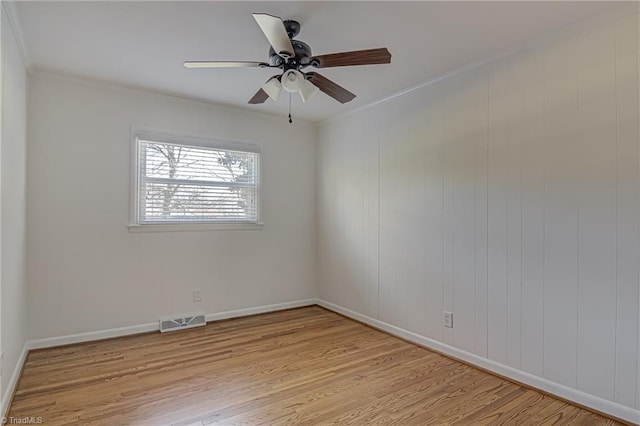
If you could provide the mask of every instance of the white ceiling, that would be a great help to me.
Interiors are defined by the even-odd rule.
[[[251,16],[251,12],[263,12],[302,22],[302,31],[297,38],[309,44],[315,54],[380,47],[388,47],[392,54],[392,64],[324,69],[319,72],[358,95],[355,101],[342,105],[321,93],[305,104],[294,96],[294,116],[316,121],[325,119],[365,105],[469,63],[484,59],[525,44],[547,33],[595,15],[626,7],[619,2],[348,2],[336,1],[242,2],[237,1],[85,2],[28,1],[18,3],[18,13],[28,54],[34,69],[51,70],[120,83],[274,114],[287,115],[288,96],[258,106],[248,105],[247,101],[267,78],[275,73],[273,69],[184,69],[183,60],[248,60],[267,61],[268,42]]]

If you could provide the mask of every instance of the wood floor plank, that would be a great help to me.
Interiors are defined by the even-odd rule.
[[[41,416],[45,425],[142,425],[146,426],[263,425],[466,425],[473,424],[618,425],[615,421],[497,377],[383,333],[318,307],[310,307],[210,323],[204,327],[166,334],[152,333],[34,351],[29,354],[9,412],[12,417]]]

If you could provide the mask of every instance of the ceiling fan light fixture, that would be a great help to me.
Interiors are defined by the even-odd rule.
[[[317,87],[307,80],[302,73],[293,69],[289,69],[282,76],[282,86],[288,93],[300,93],[303,102],[308,102],[306,101],[319,91]]]
[[[304,84],[305,80],[304,76],[299,71],[292,69],[288,69],[282,76],[281,83],[282,81],[282,86],[287,92],[291,93],[295,93],[300,91]]]
[[[273,77],[265,83],[262,87],[262,89],[272,100],[277,101],[281,92],[283,87],[281,83],[277,77]]]
[[[313,96],[319,91],[319,88],[312,84],[312,83],[305,79],[304,84],[302,84],[300,90],[300,94],[302,99],[305,103]]]

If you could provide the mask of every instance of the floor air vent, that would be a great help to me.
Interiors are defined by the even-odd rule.
[[[204,315],[194,315],[192,316],[185,316],[174,318],[166,318],[160,320],[160,332],[166,332],[196,327],[200,326],[204,326],[206,323]]]

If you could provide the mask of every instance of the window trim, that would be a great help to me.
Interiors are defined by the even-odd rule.
[[[261,220],[262,182],[262,156],[260,146],[254,143],[229,140],[222,140],[205,137],[182,135],[132,126],[131,130],[130,213],[128,228],[130,232],[136,233],[141,232],[172,232],[195,231],[232,230],[260,230],[264,225]],[[257,186],[258,194],[257,217],[256,221],[233,220],[225,221],[197,222],[192,223],[182,222],[152,222],[140,223],[139,218],[139,205],[138,200],[140,187],[139,164],[139,144],[140,140],[191,146],[257,153],[258,157],[258,179]]]

